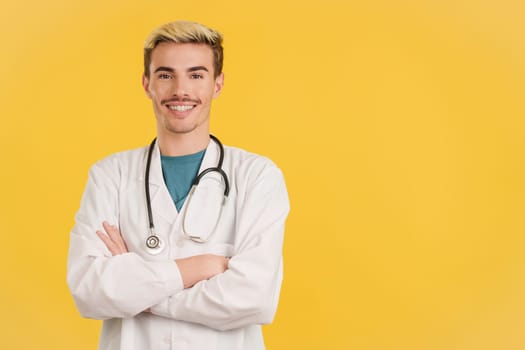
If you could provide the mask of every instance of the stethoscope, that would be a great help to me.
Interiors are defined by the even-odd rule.
[[[210,134],[210,138],[219,146],[219,159],[216,167],[212,167],[205,169],[198,174],[193,181],[190,191],[186,199],[186,207],[183,212],[182,225],[182,232],[185,238],[197,243],[206,243],[211,237],[215,230],[222,212],[222,209],[228,196],[230,188],[228,178],[222,167],[224,156],[224,148],[220,141],[214,136]],[[188,233],[186,229],[186,213],[196,189],[199,183],[203,177],[212,172],[216,172],[220,174],[224,184],[223,200],[220,207],[219,215],[211,232],[204,238],[200,235]],[[150,168],[153,150],[155,149],[156,138],[150,143],[145,172],[145,188],[146,200],[149,223],[149,232],[145,242],[147,250],[150,254],[157,254],[161,252],[165,246],[164,242],[160,238],[155,232],[150,196],[149,183]]]

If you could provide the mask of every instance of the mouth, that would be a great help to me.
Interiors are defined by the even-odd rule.
[[[188,111],[193,109],[194,107],[195,109],[195,105],[167,105],[168,108],[173,111],[182,112]]]
[[[174,116],[180,118],[185,117],[191,113],[193,109],[195,109],[201,103],[199,99],[183,98],[175,97],[169,99],[161,100],[161,104],[165,106]]]

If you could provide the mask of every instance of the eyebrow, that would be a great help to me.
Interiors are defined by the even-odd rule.
[[[202,70],[208,72],[208,69],[204,66],[196,66],[194,67],[190,67],[188,70],[188,72],[192,72]]]
[[[161,66],[156,69],[155,69],[154,73],[161,72],[161,71],[173,73],[176,71],[172,68],[163,66]],[[188,72],[200,71],[201,70],[208,72],[209,70],[204,66],[195,66],[187,69]]]
[[[164,71],[172,73],[174,73],[175,70],[173,68],[161,66],[156,69],[155,69],[154,73],[155,73],[159,72]]]

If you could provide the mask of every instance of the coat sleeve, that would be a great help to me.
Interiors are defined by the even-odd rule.
[[[134,252],[113,256],[96,234],[97,230],[102,230],[102,222],[107,221],[117,225],[119,216],[118,196],[120,183],[119,167],[116,159],[112,158],[96,164],[91,168],[88,180],[75,221],[75,225],[70,235],[70,243],[67,270],[67,282],[77,307],[81,314],[85,317],[97,319],[120,318],[131,317],[145,310],[150,306],[183,289],[181,277],[174,261],[146,261]]]
[[[235,254],[230,259],[228,269],[223,273],[215,276],[209,280],[199,282],[190,289],[186,289],[171,296],[151,309],[154,314],[168,318],[201,324],[219,330],[228,330],[255,324],[266,324],[272,322],[277,307],[282,279],[282,249],[285,221],[289,211],[289,201],[283,177],[279,169],[272,164],[261,171],[255,179],[247,186],[244,198],[239,205],[237,216]]]

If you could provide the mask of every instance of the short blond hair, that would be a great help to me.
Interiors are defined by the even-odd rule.
[[[223,63],[223,49],[222,44],[223,38],[220,33],[201,24],[195,22],[183,21],[176,21],[162,25],[151,32],[144,43],[144,75],[149,78],[149,68],[151,61],[151,55],[156,46],[163,42],[207,44],[213,51],[214,65],[214,75],[215,79],[222,71]]]

